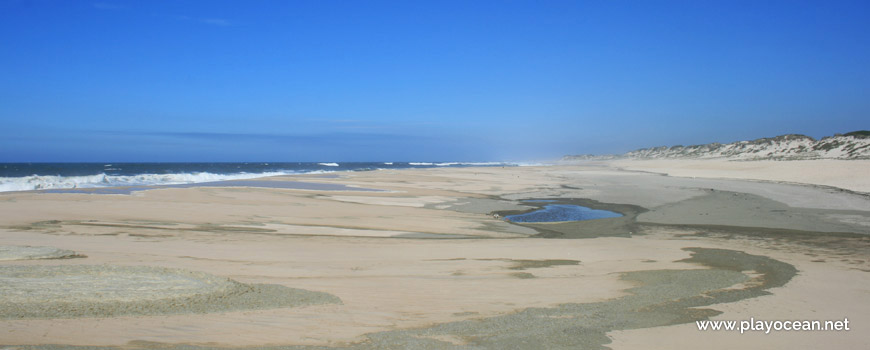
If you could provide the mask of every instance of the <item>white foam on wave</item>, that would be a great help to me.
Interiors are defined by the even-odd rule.
[[[507,162],[443,162],[439,163],[427,162],[412,162],[408,165],[417,166],[435,166],[439,167],[460,166],[512,166],[517,165],[517,163]]]
[[[513,165],[513,163],[495,162],[446,162],[442,163],[437,163],[433,165],[441,167],[450,166],[488,166],[509,165]]]
[[[298,174],[298,172],[291,172],[240,173],[230,174],[220,174],[204,172],[192,173],[160,174],[118,175],[108,175],[104,173],[95,175],[77,176],[34,175],[22,177],[0,177],[0,192],[41,190],[48,189],[90,188],[111,187],[134,186],[169,185],[248,179],[271,176]],[[321,172],[309,172],[313,173],[323,173]]]
[[[55,189],[92,188],[114,187],[170,185],[249,179],[272,176],[299,174],[314,174],[333,173],[333,170],[299,171],[286,170],[260,173],[241,173],[223,174],[204,172],[164,174],[110,175],[103,173],[94,175],[76,176],[37,175],[18,177],[0,177],[0,192],[23,191]],[[539,165],[533,164],[490,162],[446,162],[442,163],[424,162],[410,162],[410,166],[437,166],[441,167],[458,166]],[[339,167],[339,163],[317,163],[323,166],[332,167]],[[384,165],[393,165],[393,162],[385,162]],[[106,168],[113,164],[105,164]],[[116,168],[110,168],[104,171],[112,170]]]
[[[548,166],[552,166],[556,164],[551,162],[550,163],[542,162],[517,162],[511,164],[521,167],[533,167]]]

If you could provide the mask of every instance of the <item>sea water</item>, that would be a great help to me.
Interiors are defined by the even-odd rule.
[[[586,207],[576,205],[560,204],[549,204],[538,210],[523,214],[505,216],[507,220],[514,222],[551,222],[574,221],[589,220],[619,217],[623,216],[622,214],[610,211],[593,209]]]
[[[231,180],[241,180],[281,175],[329,173],[345,171],[362,171],[382,169],[485,166],[515,166],[520,164],[493,162],[481,163],[461,162],[292,162],[270,163],[242,162],[238,163],[0,163],[0,192],[58,189],[70,189],[173,185],[206,183]]]

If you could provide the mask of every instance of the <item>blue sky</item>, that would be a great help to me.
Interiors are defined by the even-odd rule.
[[[554,159],[566,154],[622,152],[648,146],[724,142],[793,133],[818,137],[870,127],[870,2],[860,1],[312,1],[0,1],[0,161],[470,161]]]

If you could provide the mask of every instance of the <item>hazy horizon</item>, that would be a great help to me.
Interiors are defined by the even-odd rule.
[[[155,2],[114,1],[0,1],[0,75],[2,138],[0,142],[0,162],[131,162],[526,161],[556,159],[569,154],[618,154],[644,147],[732,142],[795,133],[817,138],[868,129],[870,76],[870,2],[752,1],[524,2],[481,1],[397,2],[268,1],[253,3],[226,1]]]
[[[238,160],[227,159],[223,160],[152,160],[148,159],[132,161],[107,159],[99,160],[86,160],[82,161],[76,160],[56,161],[52,160],[34,161],[0,161],[0,164],[23,163],[91,163],[95,164],[112,163],[194,163],[277,163],[319,163],[328,162],[351,163],[381,163],[386,162],[407,163],[424,162],[422,163],[442,164],[452,162],[468,164],[478,163],[483,164],[488,163],[521,164],[532,164],[557,161],[565,156],[580,155],[599,155],[603,156],[620,155],[633,151],[658,147],[689,146],[717,143],[725,144],[742,141],[752,141],[757,139],[738,139],[729,141],[713,141],[695,144],[671,144],[649,145],[621,152],[603,153],[566,153],[547,158],[483,160],[457,159],[380,159],[358,160],[325,159],[300,161],[294,160],[246,160],[242,159]],[[853,131],[815,137],[810,135],[801,134],[818,140],[828,137],[850,133]],[[769,138],[785,135],[781,134],[756,138],[758,139]],[[853,130],[857,131],[868,131],[866,130]]]

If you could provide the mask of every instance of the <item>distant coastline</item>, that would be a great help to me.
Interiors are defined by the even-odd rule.
[[[686,146],[679,145],[644,148],[618,155],[611,154],[605,155],[566,155],[560,161],[567,162],[590,160],[636,159],[716,159],[739,160],[797,160],[820,159],[870,159],[870,131],[862,130],[822,138],[818,140],[805,135],[795,134],[789,134],[747,141],[740,141],[726,144],[714,143]]]

